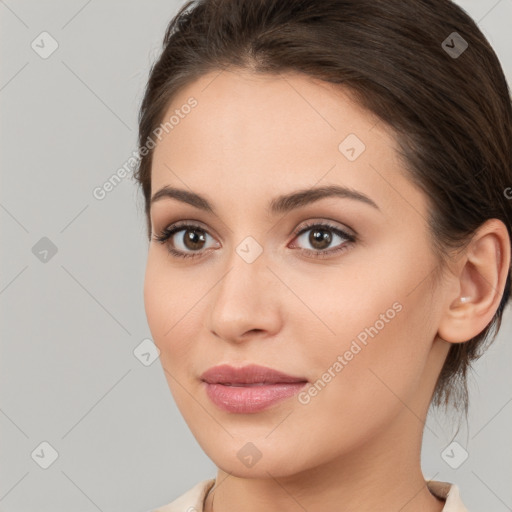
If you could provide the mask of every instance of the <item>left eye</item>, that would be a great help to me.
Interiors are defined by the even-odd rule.
[[[326,224],[314,224],[301,229],[297,234],[296,239],[303,244],[309,244],[312,248],[302,248],[303,251],[308,252],[313,252],[317,254],[326,253],[326,254],[339,251],[346,248],[347,244],[342,242],[355,242],[355,236],[351,235],[336,227]],[[332,249],[332,244],[336,242],[336,238],[338,239],[338,243]]]

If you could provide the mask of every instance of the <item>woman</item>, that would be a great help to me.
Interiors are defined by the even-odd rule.
[[[174,399],[199,444],[218,467],[216,479],[204,480],[159,511],[358,511],[445,512],[466,511],[456,484],[424,480],[420,465],[422,433],[430,405],[468,409],[466,374],[493,330],[497,331],[510,293],[512,146],[512,108],[507,84],[496,55],[472,19],[450,0],[205,0],[185,4],[166,30],[162,55],[152,68],[140,113],[138,179],[145,198],[149,244],[144,294],[147,319]]]

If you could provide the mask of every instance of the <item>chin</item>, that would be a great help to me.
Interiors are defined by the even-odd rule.
[[[218,468],[231,475],[241,478],[257,478],[268,479],[270,474],[274,477],[286,477],[299,473],[305,469],[309,461],[307,453],[302,452],[303,460],[298,457],[297,448],[301,443],[290,438],[290,446],[283,446],[277,438],[273,443],[271,439],[264,439],[268,435],[269,429],[263,435],[245,436],[239,440],[234,437],[228,440],[225,436],[218,442],[212,442],[211,437],[206,444],[200,443],[203,450]]]

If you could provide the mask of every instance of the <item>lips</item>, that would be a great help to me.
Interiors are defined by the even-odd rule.
[[[252,364],[240,368],[236,368],[226,364],[224,365],[216,366],[209,369],[200,376],[201,380],[210,384],[222,384],[228,386],[232,386],[265,385],[307,382],[307,378],[293,376],[271,368]]]
[[[286,374],[270,368],[257,365],[251,365],[240,368],[236,368],[228,365],[221,365],[209,369],[201,375],[206,394],[217,407],[226,412],[242,414],[255,413],[262,411],[277,403],[289,398],[298,393],[307,383],[307,379]]]

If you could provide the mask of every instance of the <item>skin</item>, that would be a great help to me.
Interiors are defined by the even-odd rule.
[[[427,226],[427,197],[406,178],[390,128],[353,102],[346,91],[299,74],[273,76],[229,70],[211,72],[185,88],[172,100],[166,119],[192,95],[199,104],[159,141],[153,155],[152,194],[167,185],[199,193],[215,206],[215,215],[168,197],[155,202],[150,209],[154,235],[176,221],[197,221],[207,233],[200,257],[185,259],[171,256],[166,244],[150,241],[144,291],[147,318],[171,392],[185,420],[203,450],[218,467],[216,486],[206,499],[205,510],[218,512],[295,511],[441,511],[445,502],[430,494],[420,467],[422,432],[435,383],[451,344],[466,341],[480,332],[491,320],[499,304],[510,262],[510,243],[504,224],[493,218],[482,226],[467,249],[455,255],[442,281],[434,278],[438,263],[431,248]],[[371,326],[396,302],[402,308],[306,406],[293,397],[255,414],[234,414],[220,410],[208,399],[199,375],[212,366],[225,363],[240,367],[253,362],[316,382],[364,329]],[[293,191],[334,184],[351,187],[370,197],[380,209],[349,198],[328,197],[285,214],[271,215],[265,210],[270,199]],[[345,245],[346,249],[323,258],[299,250],[320,250],[307,239],[313,229],[298,237],[292,233],[308,221],[323,221],[359,236],[352,244],[331,231],[332,241],[325,250]],[[337,148],[349,133],[355,133],[367,148],[355,161],[349,161]],[[247,263],[235,250],[248,235],[257,240],[264,252],[252,263]],[[236,455],[250,441],[261,453],[260,461],[248,468]],[[183,230],[166,243],[190,254],[195,250],[183,244]]]

